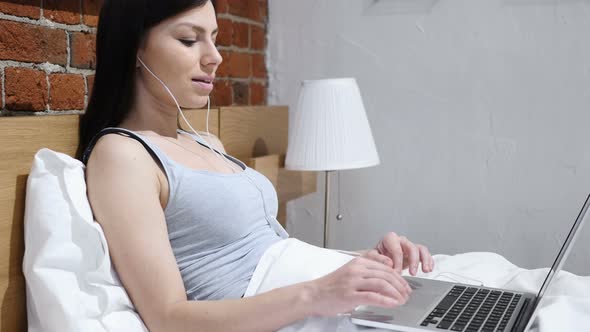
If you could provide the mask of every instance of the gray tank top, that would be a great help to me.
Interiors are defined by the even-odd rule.
[[[191,169],[167,157],[157,145],[149,141],[147,137],[122,128],[107,128],[93,140],[85,154],[85,162],[97,139],[106,133],[113,132],[122,132],[141,142],[155,158],[159,160],[166,174],[169,185],[169,197],[167,205],[164,210],[170,243],[180,271],[189,300],[213,300],[239,298],[243,296],[258,262],[266,249],[283,238],[287,238],[288,234],[276,219],[278,208],[277,194],[271,182],[262,174],[250,168],[234,157],[224,154],[229,159],[239,165],[243,171],[238,173],[226,174],[203,170]],[[189,134],[198,143],[206,147],[208,145],[195,135],[179,130],[179,133]]]

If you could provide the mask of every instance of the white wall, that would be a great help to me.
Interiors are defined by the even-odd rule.
[[[270,12],[268,62],[270,77],[269,104],[288,104],[295,109],[300,80],[333,77],[355,77],[360,87],[382,163],[375,168],[341,172],[343,222],[332,220],[331,247],[357,249],[371,246],[389,229],[429,246],[434,253],[452,254],[469,251],[492,251],[500,253],[516,264],[529,268],[549,265],[590,189],[590,1],[560,0],[270,0]],[[323,176],[318,176],[318,192],[290,203],[288,210],[288,231],[294,236],[315,244],[321,244],[323,215]],[[577,273],[590,274],[590,224],[581,237],[568,268]],[[333,186],[330,214],[337,213],[337,190]]]

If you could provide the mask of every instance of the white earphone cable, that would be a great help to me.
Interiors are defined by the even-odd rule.
[[[174,101],[177,108],[182,118],[192,131],[195,134],[205,142],[207,146],[211,151],[225,162],[232,171],[234,171],[234,169],[231,165],[229,160],[221,153],[217,153],[211,146],[210,141],[206,140],[193,128],[188,120],[187,120],[180,107],[177,100],[164,82],[156,75],[151,71],[147,65],[143,62],[139,56],[137,58],[140,62],[145,68],[155,79],[159,81]],[[208,101],[207,105],[208,105],[206,121],[206,128],[207,134],[210,138],[211,135],[208,128],[208,123],[210,107],[210,99],[208,95]]]

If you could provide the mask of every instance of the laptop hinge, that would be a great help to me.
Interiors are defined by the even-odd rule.
[[[532,309],[530,307],[531,299],[527,298],[525,298],[519,314],[516,319],[512,329],[511,332],[523,332],[525,328],[532,313],[530,309]]]

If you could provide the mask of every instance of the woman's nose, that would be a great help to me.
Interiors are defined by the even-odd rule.
[[[223,59],[220,53],[214,43],[215,42],[209,42],[211,43],[207,43],[207,48],[204,53],[202,59],[202,65],[207,66],[213,66],[217,67],[222,63]]]

